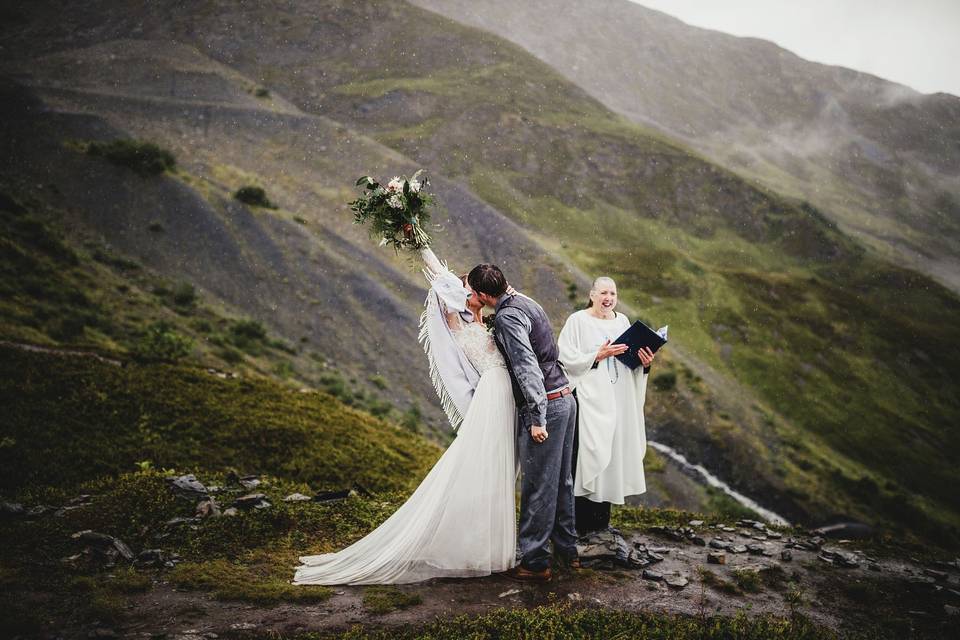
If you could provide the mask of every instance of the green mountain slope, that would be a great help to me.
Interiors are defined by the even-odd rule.
[[[771,193],[618,116],[515,45],[398,2],[310,3],[290,2],[240,11],[223,4],[209,12],[166,12],[162,2],[145,9],[94,4],[70,18],[69,39],[56,26],[37,26],[36,52],[72,49],[129,36],[130,23],[140,24],[139,37],[186,42],[300,109],[335,119],[460,182],[522,226],[558,257],[553,265],[511,248],[504,266],[536,265],[540,270],[523,278],[535,295],[552,290],[555,317],[565,301],[563,280],[547,277],[567,260],[592,276],[604,272],[618,277],[623,295],[645,319],[671,323],[673,347],[660,362],[661,392],[650,397],[651,435],[677,447],[794,518],[812,521],[835,511],[890,524],[944,541],[955,540],[959,515],[950,489],[957,479],[952,459],[957,451],[957,298],[931,280],[890,266],[840,231],[816,208]],[[101,111],[173,146],[186,126],[171,115],[186,108],[179,103],[165,112],[152,102],[147,115],[90,95],[72,96],[43,78],[56,77],[50,56],[31,80],[46,99],[66,110]],[[513,233],[492,233],[471,215],[464,225],[474,230],[464,253],[487,257]],[[289,197],[302,182],[283,182],[302,149],[304,134],[280,138],[295,151],[274,167],[270,179]],[[25,18],[39,25],[46,9],[42,4]],[[248,143],[232,151],[238,159],[256,147]],[[324,321],[335,330],[344,322],[334,315]],[[390,384],[416,377],[387,375]],[[225,123],[244,122],[233,111]],[[369,265],[381,264],[371,250]],[[206,126],[193,119],[194,132]]]
[[[574,0],[545,0],[521,3],[498,0],[480,3],[463,0],[416,0],[412,3],[501,36],[525,48],[617,113],[681,140],[716,161],[785,194],[809,200],[845,230],[898,262],[927,273],[956,292],[960,290],[960,152],[960,97],[944,94],[923,95],[901,85],[844,68],[809,62],[769,42],[754,38],[741,38],[688,25],[672,17],[626,0],[585,3]]]

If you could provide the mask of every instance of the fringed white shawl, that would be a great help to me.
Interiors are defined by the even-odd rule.
[[[460,425],[479,382],[479,375],[455,339],[446,320],[446,312],[459,313],[466,310],[467,291],[459,278],[437,259],[430,250],[426,249],[423,256],[428,268],[423,272],[431,286],[425,301],[425,308],[420,319],[420,329],[418,339],[422,344],[428,359],[431,380],[452,427],[455,431]]]

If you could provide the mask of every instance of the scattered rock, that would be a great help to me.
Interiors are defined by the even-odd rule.
[[[860,562],[855,554],[834,548],[824,547],[820,552],[818,558],[829,563],[844,567],[851,568],[859,567]]]
[[[719,564],[726,565],[726,554],[722,552],[709,552],[707,558],[708,564]]]
[[[233,502],[233,506],[243,510],[270,508],[273,505],[266,499],[266,495],[262,493],[252,493],[238,498]]]
[[[142,550],[134,562],[137,567],[145,567],[149,566],[156,567],[173,567],[176,563],[180,562],[180,556],[174,552],[166,552],[158,548]]]
[[[726,550],[730,547],[730,543],[714,538],[709,541],[708,546],[715,549]]]
[[[349,489],[343,490],[322,492],[311,498],[317,502],[332,502],[342,500],[347,498],[354,494],[353,490]]]
[[[75,561],[84,556],[97,563],[109,567],[114,565],[119,557],[132,562],[135,557],[131,549],[122,541],[112,536],[89,530],[85,530],[74,533],[71,537],[85,545],[84,551],[66,560]]]
[[[239,513],[237,508],[235,507],[230,507],[226,509],[222,512],[223,517],[224,516],[235,516]]]
[[[729,551],[736,554],[746,553],[748,549],[746,545],[736,544],[738,545],[733,545],[729,547]]]
[[[766,546],[762,544],[753,543],[747,545],[746,548],[747,552],[752,555],[762,555],[766,550]]]
[[[94,496],[90,494],[82,494],[75,497],[68,501],[68,505],[85,505],[89,504],[93,502]]]
[[[786,561],[791,561],[792,559],[792,552],[788,549],[783,549],[781,552],[781,560]]]
[[[503,598],[521,593],[521,589],[513,588],[499,594],[498,597],[502,599]]]
[[[200,522],[200,518],[196,517],[176,517],[169,520],[165,523],[165,528],[174,528],[185,524],[194,525],[199,522]]]
[[[665,578],[665,582],[669,587],[677,589],[681,589],[687,585],[689,581],[685,577],[678,575],[670,575]]]
[[[782,534],[778,532],[769,530],[766,531],[766,536],[769,538],[774,540],[778,540],[782,538]]]
[[[868,564],[868,569],[872,571],[878,572],[882,571],[880,565],[874,562],[872,562]]]
[[[642,575],[643,578],[650,580],[657,581],[661,581],[664,577],[662,573],[658,571],[649,569],[644,569]]]
[[[25,515],[26,512],[22,504],[9,502],[0,502],[0,516],[12,517]]]
[[[924,575],[931,577],[939,581],[946,581],[949,576],[945,571],[941,571],[933,569],[925,568],[923,571]]]
[[[577,592],[572,592],[567,594],[567,599],[571,601],[572,602],[581,602],[582,598],[581,594]]]
[[[737,530],[733,527],[723,526],[722,525],[721,530],[727,533],[735,533],[736,531]]]
[[[311,497],[298,492],[285,496],[282,501],[289,502],[294,502],[309,501],[313,499]]]
[[[262,481],[255,475],[248,475],[239,478],[237,482],[243,487],[248,490],[253,489],[260,485]]]
[[[604,531],[594,532],[580,538],[577,547],[582,566],[592,568],[608,569],[619,568],[627,568],[634,569],[643,568],[663,559],[660,555],[648,550],[644,544],[638,543],[632,549],[620,533],[612,527]]]
[[[173,478],[167,478],[171,482],[172,489],[184,495],[191,497],[198,495],[206,496],[208,492],[207,488],[196,478],[194,474],[188,474]]]
[[[221,510],[212,497],[201,501],[197,505],[195,514],[197,518],[219,517],[221,514]]]
[[[696,545],[701,546],[706,546],[707,544],[706,540],[701,536],[698,535],[691,538],[691,542]]]
[[[257,625],[253,623],[244,622],[234,623],[229,627],[233,630],[249,630],[256,629]]]
[[[689,526],[694,527],[702,526],[705,523],[701,520],[690,520],[688,523]]]
[[[36,505],[26,511],[26,517],[30,519],[35,519],[47,513],[56,511],[56,508],[48,505]]]

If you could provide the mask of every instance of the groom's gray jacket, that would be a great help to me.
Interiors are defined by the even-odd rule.
[[[566,386],[568,381],[558,361],[559,352],[548,317],[540,305],[529,297],[518,295],[505,295],[499,301],[496,307],[494,319],[494,337],[497,345],[503,355],[509,372],[522,425],[528,429],[533,425],[545,426],[547,404],[546,393]]]

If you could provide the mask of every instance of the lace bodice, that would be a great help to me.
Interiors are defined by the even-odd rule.
[[[451,328],[455,339],[470,361],[481,375],[488,369],[495,367],[506,367],[503,358],[496,346],[491,335],[483,324],[478,322],[467,323],[459,322],[457,328]]]

